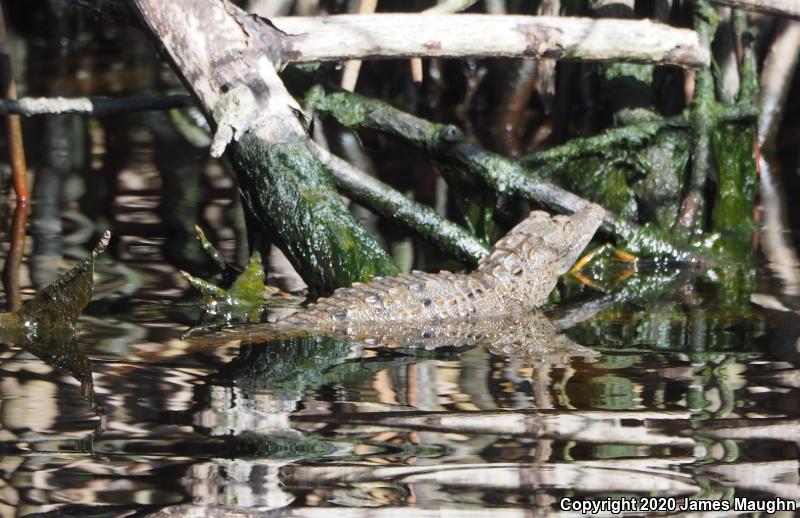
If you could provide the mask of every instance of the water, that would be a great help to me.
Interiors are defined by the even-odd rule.
[[[800,366],[800,314],[774,307],[776,298],[790,302],[768,270],[720,270],[715,279],[688,271],[648,270],[607,282],[635,294],[618,303],[569,279],[570,291],[582,291],[572,309],[549,314],[572,340],[598,352],[596,358],[510,356],[495,348],[383,349],[320,336],[242,345],[233,337],[228,342],[181,339],[187,329],[201,320],[203,308],[177,270],[210,271],[192,235],[196,220],[204,225],[230,261],[246,261],[244,230],[233,184],[221,165],[180,137],[165,114],[144,114],[95,121],[66,117],[28,122],[26,132],[39,185],[51,187],[37,198],[21,276],[25,298],[85,255],[99,231],[111,227],[116,238],[97,267],[96,297],[79,322],[79,347],[92,361],[94,386],[102,416],[82,396],[79,382],[11,344],[0,348],[0,516],[469,516],[574,516],[570,503],[616,498],[670,512],[687,502],[783,502],[800,500],[798,453]],[[53,77],[87,66],[90,71],[53,87],[61,95],[91,92],[126,94],[168,90],[142,37],[110,32],[99,39],[112,46],[79,61],[47,61],[33,41],[25,88],[30,95],[46,95]],[[406,236],[381,226],[392,250],[406,263],[432,266],[438,258]],[[71,139],[69,157],[46,154]],[[648,293],[647,279],[667,279]],[[748,303],[753,291],[761,305]],[[284,286],[292,279],[274,278]]]
[[[0,443],[5,453],[0,466],[2,516],[30,514],[112,516],[249,516],[269,512],[284,516],[527,516],[534,514],[573,515],[560,506],[589,499],[661,497],[662,501],[640,500],[666,508],[684,504],[686,498],[725,501],[736,497],[759,501],[800,498],[796,441],[798,412],[800,318],[791,312],[754,308],[732,311],[714,298],[714,290],[696,291],[684,285],[652,302],[613,304],[566,331],[571,338],[602,353],[597,358],[526,359],[479,347],[425,350],[384,350],[319,336],[247,345],[180,340],[187,327],[177,324],[199,312],[198,304],[164,288],[170,273],[166,263],[144,260],[158,248],[130,245],[141,253],[124,262],[100,261],[100,292],[80,323],[79,345],[93,360],[95,390],[106,415],[100,419],[81,396],[78,382],[14,347],[4,346],[0,368]],[[121,296],[120,264],[143,277],[138,291]]]

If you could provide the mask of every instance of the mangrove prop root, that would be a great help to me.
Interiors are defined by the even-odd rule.
[[[551,183],[537,180],[523,164],[483,150],[468,141],[460,131],[453,126],[432,123],[398,110],[383,102],[348,93],[337,93],[327,94],[320,88],[313,88],[306,98],[307,108],[329,113],[341,123],[349,127],[366,127],[387,133],[403,140],[425,151],[441,165],[457,172],[466,183],[487,185],[498,193],[516,196],[533,201],[550,209],[561,212],[574,213],[589,203],[586,199]],[[636,242],[636,252],[645,255],[666,256],[685,261],[701,260],[695,254],[677,247],[652,230],[641,227],[606,210],[602,228],[620,241],[628,243]]]
[[[244,200],[253,211],[259,223],[272,235],[277,236],[277,242],[297,271],[315,292],[325,292],[379,275],[393,275],[400,272],[388,255],[353,217],[341,201],[328,172],[305,143],[264,145],[252,136],[248,136],[233,146],[231,158],[235,165]]]
[[[343,192],[354,201],[389,219],[405,226],[453,257],[470,266],[475,266],[481,258],[488,254],[488,248],[471,233],[437,214],[434,210],[407,197],[381,181],[358,170],[345,161],[331,154],[317,145],[312,145],[312,150],[322,162],[329,167],[336,183]]]
[[[216,128],[212,152],[219,155],[227,148],[239,181],[242,198],[257,223],[255,235],[263,233],[274,239],[313,292],[325,292],[379,275],[393,275],[399,271],[390,257],[355,219],[341,200],[327,170],[311,153],[305,125],[299,116],[299,106],[286,89],[275,69],[283,63],[283,34],[263,19],[249,15],[228,1],[194,0],[127,0],[148,30]],[[232,139],[237,144],[227,146]]]
[[[694,147],[692,158],[692,166],[686,194],[680,208],[673,230],[676,234],[686,237],[700,230],[699,224],[703,219],[705,204],[703,193],[711,167],[711,132],[715,124],[715,111],[716,105],[714,81],[710,66],[704,66],[695,71],[695,90],[690,109],[692,124]],[[695,28],[703,45],[708,49],[719,21],[716,12],[706,1],[698,1],[695,6]]]

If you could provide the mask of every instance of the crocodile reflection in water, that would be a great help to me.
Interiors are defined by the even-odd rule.
[[[491,253],[480,262],[476,270],[468,274],[444,272],[433,274],[418,272],[387,278],[379,278],[367,284],[356,283],[351,287],[337,290],[331,297],[323,298],[273,325],[245,326],[226,331],[222,335],[248,343],[302,334],[341,335],[376,346],[434,348],[443,346],[483,345],[498,353],[526,356],[540,356],[563,352],[574,355],[591,355],[590,351],[559,335],[546,317],[533,311],[544,303],[561,275],[573,265],[602,222],[604,210],[597,205],[589,204],[571,216],[549,216],[546,212],[535,211],[495,244]]]

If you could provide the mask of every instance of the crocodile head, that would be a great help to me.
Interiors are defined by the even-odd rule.
[[[593,204],[588,204],[584,208],[570,216],[559,215],[552,218],[554,227],[545,238],[545,243],[552,247],[560,257],[554,264],[557,275],[565,274],[575,263],[602,223],[605,211],[601,206]]]
[[[532,309],[541,305],[555,286],[558,276],[568,271],[578,258],[602,222],[605,212],[601,206],[589,204],[571,216],[561,215],[552,217],[545,212],[535,211],[495,244],[491,253],[481,261],[475,275],[484,276],[488,275],[496,285],[495,291],[503,295],[501,300],[519,305],[526,309]]]

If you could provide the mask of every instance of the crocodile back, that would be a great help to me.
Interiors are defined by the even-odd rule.
[[[350,287],[337,289],[330,297],[322,298],[286,319],[287,324],[342,331],[357,327],[361,324],[378,322],[400,324],[404,322],[425,322],[455,319],[468,319],[476,315],[483,315],[490,311],[499,312],[503,304],[498,304],[496,283],[488,279],[483,280],[467,275],[443,271],[436,274],[415,271],[409,274],[385,278],[377,278],[367,284],[355,283]]]

